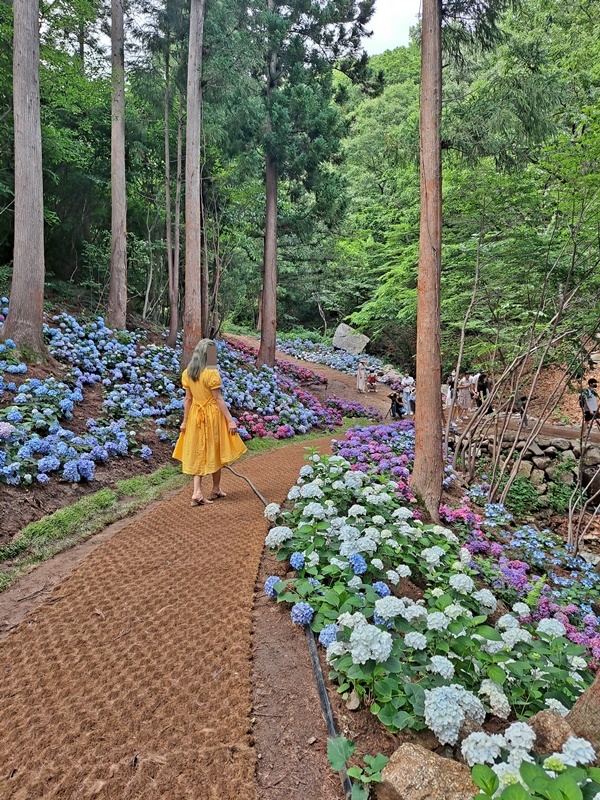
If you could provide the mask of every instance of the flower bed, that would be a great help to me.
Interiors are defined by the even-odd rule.
[[[101,317],[82,323],[66,313],[53,317],[50,325],[45,325],[45,335],[51,355],[68,368],[63,380],[26,378],[27,366],[17,358],[14,343],[9,340],[0,347],[0,481],[12,485],[37,483],[44,484],[56,477],[73,482],[94,480],[96,464],[130,453],[147,460],[152,457],[151,447],[137,447],[136,437],[139,426],[153,420],[159,440],[173,440],[178,433],[184,393],[179,384],[181,350],[151,343],[144,332],[111,331]],[[351,404],[334,397],[323,405],[297,382],[316,381],[319,376],[291,365],[284,369],[256,368],[248,350],[219,341],[218,350],[223,396],[238,419],[240,435],[246,440],[258,436],[286,438],[318,428],[331,430],[342,423],[342,414],[367,416],[374,411],[356,403]],[[103,388],[102,414],[99,419],[89,418],[85,430],[76,433],[63,427],[63,421],[71,419],[75,406],[83,403],[85,386],[100,384]]]
[[[354,691],[389,730],[430,728],[442,744],[456,745],[462,725],[469,720],[479,726],[489,715],[509,721],[549,709],[564,713],[592,681],[596,643],[600,644],[597,617],[588,614],[585,623],[592,645],[591,650],[569,637],[571,623],[536,583],[524,599],[501,611],[503,587],[491,589],[480,583],[481,570],[467,541],[473,528],[458,527],[458,535],[446,527],[422,524],[410,506],[409,483],[404,473],[393,475],[393,469],[409,470],[412,455],[410,430],[407,423],[349,430],[344,442],[334,443],[335,455],[322,457],[314,454],[288,495],[289,509],[268,506],[264,514],[275,524],[265,542],[297,572],[295,577],[282,580],[274,575],[266,581],[265,593],[291,605],[291,619],[298,624],[310,624],[327,652],[331,673],[344,697]],[[483,763],[485,752],[495,753],[489,762],[499,782],[492,791],[498,796],[508,781],[523,780],[518,771],[521,763],[532,761],[524,723],[515,723],[495,740],[466,738],[462,748],[469,763]],[[462,510],[460,516],[472,526],[482,525],[485,517]],[[574,756],[568,749],[552,764],[572,765]],[[582,744],[580,764],[590,763],[589,753]],[[407,460],[398,464],[392,461],[405,455]]]

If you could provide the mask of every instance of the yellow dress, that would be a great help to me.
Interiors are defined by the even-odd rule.
[[[200,476],[211,474],[219,470],[222,466],[238,459],[247,449],[239,435],[229,433],[227,421],[212,394],[212,390],[221,387],[221,380],[218,370],[213,368],[206,368],[201,372],[196,381],[191,380],[185,369],[182,376],[182,388],[190,390],[193,400],[188,416],[186,430],[181,433],[173,453],[173,458],[182,462],[182,473]]]

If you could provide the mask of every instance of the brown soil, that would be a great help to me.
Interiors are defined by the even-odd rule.
[[[225,472],[224,485],[230,497],[209,507],[189,508],[189,488],[132,523],[93,552],[38,609],[8,635],[0,653],[3,678],[0,689],[0,797],[19,799],[90,797],[162,799],[197,798],[220,800],[257,797],[255,780],[256,758],[251,729],[250,658],[253,589],[267,526],[261,504],[244,482]],[[245,460],[242,470],[272,502],[283,500],[303,461],[304,445],[293,445]],[[314,442],[326,446],[327,439]]]

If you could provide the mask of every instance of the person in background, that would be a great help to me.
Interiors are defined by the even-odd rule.
[[[356,386],[359,393],[366,393],[366,359],[361,359],[358,366],[356,380]]]
[[[388,397],[391,402],[389,413],[391,414],[392,419],[401,419],[403,415],[402,410],[402,403],[397,393],[393,391]]]
[[[462,375],[459,380],[457,386],[457,397],[456,404],[459,408],[461,416],[464,412],[466,414],[472,407],[472,400],[470,384],[468,375]]]
[[[415,383],[415,379],[407,373],[402,379],[401,382],[403,396],[404,414],[408,416],[412,415],[410,401],[411,390]]]
[[[528,400],[527,395],[521,395],[515,403],[515,407],[520,414],[521,418],[523,422],[523,428],[528,430],[532,429],[528,422],[527,410]]]
[[[369,392],[373,392],[377,393],[377,377],[374,372],[370,372],[367,377],[367,389]]]
[[[191,506],[209,505],[215,500],[226,496],[220,485],[222,467],[238,459],[247,449],[237,432],[237,427],[221,394],[221,378],[217,368],[217,352],[215,342],[209,339],[202,339],[195,347],[189,364],[182,374],[182,385],[185,390],[183,421],[180,426],[180,435],[172,457],[182,462],[182,473],[194,476]],[[202,477],[212,474],[212,492],[209,499],[202,495]]]
[[[579,404],[582,410],[583,418],[583,422],[588,424],[588,429],[592,428],[594,421],[600,430],[599,403],[598,405],[597,381],[594,377],[588,380],[588,385],[581,392],[579,400]]]

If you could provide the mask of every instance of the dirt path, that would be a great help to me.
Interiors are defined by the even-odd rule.
[[[267,527],[261,504],[244,481],[226,472],[223,484],[230,497],[207,508],[190,508],[188,488],[136,521],[92,552],[40,607],[7,636],[0,649],[0,797],[15,800],[92,797],[155,800],[253,800],[258,797],[255,779],[256,759],[251,730],[251,643],[253,590]],[[282,501],[304,460],[303,443],[245,459],[240,469],[270,501]],[[328,436],[311,444],[327,450]]]

